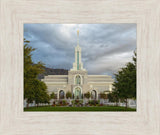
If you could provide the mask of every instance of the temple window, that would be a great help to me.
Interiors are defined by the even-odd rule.
[[[77,75],[75,79],[75,83],[80,85],[81,83],[81,79],[79,75]]]

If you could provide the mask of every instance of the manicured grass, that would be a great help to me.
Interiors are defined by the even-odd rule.
[[[41,107],[34,107],[24,108],[24,111],[136,111],[136,109],[131,108],[127,108],[127,109],[124,107],[109,106],[93,107],[62,107],[58,106],[54,107],[50,106],[45,106]]]

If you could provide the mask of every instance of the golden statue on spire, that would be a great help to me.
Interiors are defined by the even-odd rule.
[[[77,36],[79,36],[79,30],[77,30]]]

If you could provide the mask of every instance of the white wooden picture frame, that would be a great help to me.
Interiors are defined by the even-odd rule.
[[[1,0],[0,3],[0,49],[0,135],[63,135],[61,134],[69,135],[160,135],[160,61],[159,63],[160,55],[160,0],[101,0],[87,0],[89,1],[72,0],[68,1],[64,0],[60,1],[56,0]],[[23,23],[137,23],[137,112],[24,112],[23,109]]]

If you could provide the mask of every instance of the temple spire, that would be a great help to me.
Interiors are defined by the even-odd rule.
[[[72,67],[71,71],[75,71],[80,70],[87,71],[83,68],[83,64],[81,60],[81,47],[79,45],[79,30],[77,30],[77,46],[75,48],[75,62],[73,64],[73,69]]]
[[[77,30],[77,46],[79,46],[79,30]]]

